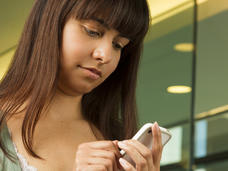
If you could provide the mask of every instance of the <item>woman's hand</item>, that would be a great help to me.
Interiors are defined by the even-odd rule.
[[[119,167],[120,167],[118,160],[121,156],[119,152],[118,148],[116,145],[117,142],[113,141],[94,141],[96,142],[92,142],[80,144],[76,153],[76,158],[75,162],[74,171],[117,171],[119,165]]]
[[[121,165],[124,169],[126,171],[160,171],[160,163],[162,152],[163,146],[162,148],[161,133],[157,123],[155,123],[151,129],[153,134],[152,151],[148,148],[136,140],[126,140],[118,143],[119,148],[123,149],[134,162],[135,162],[136,166],[134,167],[127,161],[125,159],[121,158],[120,157],[119,161]]]

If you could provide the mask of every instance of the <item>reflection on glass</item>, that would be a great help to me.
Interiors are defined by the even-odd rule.
[[[228,80],[226,76],[228,73],[228,56],[227,58],[228,50],[228,24],[227,20],[228,16],[228,5],[227,0],[218,1],[214,0],[209,0],[203,5],[198,7],[198,26],[197,39],[196,78],[196,84],[195,107],[195,114],[197,115],[208,111],[212,109],[217,109],[222,106],[227,105],[228,99],[228,93],[227,89],[228,85]]]
[[[207,122],[206,120],[202,120],[197,122],[196,121],[195,130],[195,157],[202,157],[206,156],[207,150]]]
[[[177,127],[169,129],[172,135],[172,137],[170,141],[166,144],[163,150],[162,160],[161,161],[161,165],[165,165],[173,163],[179,163],[181,161],[182,149],[182,144],[183,132],[183,128],[181,127]]]
[[[172,137],[170,141],[164,146],[161,162],[161,171],[185,171],[189,170],[188,165],[189,167],[189,151],[190,143],[189,145],[190,139],[189,130],[190,125],[189,124],[185,124],[183,125],[182,125],[170,128],[169,129],[172,135]]]
[[[223,151],[228,151],[228,145],[227,147],[228,141],[228,131],[227,127],[228,123],[228,113],[225,113],[211,118],[199,121],[196,122],[195,151],[195,157],[200,158],[200,157],[204,157],[218,153],[225,152]]]
[[[228,131],[227,127],[228,121],[228,108],[227,104],[228,100],[228,93],[227,89],[228,85],[228,80],[226,76],[228,73],[228,69],[227,65],[228,61],[227,55],[228,51],[227,47],[228,43],[228,24],[227,20],[228,16],[228,5],[227,0],[218,1],[214,0],[209,0],[198,7],[198,19],[197,42],[196,75],[196,82],[195,86],[196,92],[194,105],[195,119],[204,119],[195,123],[195,155],[197,166],[196,171],[200,170],[205,171],[224,171],[228,170],[228,161],[226,160],[228,155]],[[211,118],[205,118],[209,116]]]
[[[190,119],[191,103],[192,71],[193,38],[193,25],[194,17],[193,10],[194,0],[148,0],[150,6],[150,10],[152,14],[152,21],[151,28],[147,35],[144,46],[143,58],[140,64],[140,68],[137,89],[137,102],[139,109],[139,116],[140,126],[147,122],[152,122],[157,121],[161,126],[166,127],[166,125],[173,125],[176,123],[183,123],[175,127],[169,128],[172,134],[172,139],[165,145],[161,161],[162,169],[160,170],[167,170],[165,166],[172,165],[179,165],[173,170],[177,171],[188,170],[189,163],[190,135],[189,123],[183,122]],[[168,87],[177,86],[181,85],[184,86],[185,90],[175,87],[175,92],[171,93],[167,91]],[[177,51],[174,47],[182,43],[182,46]],[[169,171],[174,169],[172,168],[168,168]]]
[[[190,116],[192,68],[193,40],[193,7],[194,1],[192,0],[148,0],[152,17],[152,23],[150,27],[150,31],[148,33],[145,40],[143,56],[140,66],[139,76],[137,88],[137,103],[139,108],[140,118],[140,123],[142,126],[145,122],[152,121],[150,122],[157,121],[161,126],[170,125],[184,120],[188,120]],[[173,86],[181,86],[186,86],[182,88],[175,87],[174,94],[167,91],[167,89]],[[179,44],[184,44],[185,46],[181,46],[182,51],[177,51],[174,47]]]
[[[197,168],[193,171],[227,171],[228,169],[228,160],[222,160],[224,161],[216,162],[211,162],[197,166]]]
[[[208,171],[204,168],[197,168],[199,169],[195,169],[194,171]]]

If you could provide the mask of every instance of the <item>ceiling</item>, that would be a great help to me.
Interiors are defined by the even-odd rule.
[[[157,121],[162,125],[167,125],[188,119],[190,115],[191,101],[191,93],[187,94],[170,94],[166,92],[166,88],[171,85],[175,85],[179,84],[191,86],[192,74],[192,52],[185,53],[175,51],[173,47],[178,43],[193,41],[193,0],[179,0],[170,2],[170,0],[149,0],[154,21],[146,38],[145,43],[143,58],[141,62],[137,92],[137,102],[139,107],[140,121],[142,123],[150,121]],[[199,2],[199,14],[198,18],[199,22],[198,44],[200,47],[198,51],[198,55],[203,57],[197,59],[199,64],[197,68],[197,85],[196,103],[197,101],[195,112],[198,113],[225,104],[228,96],[228,94],[222,91],[228,84],[224,81],[224,77],[219,78],[215,76],[214,80],[209,78],[208,75],[218,73],[216,74],[228,72],[223,69],[226,60],[224,51],[220,57],[224,59],[213,58],[212,54],[216,56],[216,54],[210,53],[207,49],[208,47],[212,48],[215,41],[224,42],[222,47],[217,44],[213,52],[219,53],[226,48],[224,47],[228,40],[222,35],[228,35],[226,28],[228,28],[227,22],[221,27],[218,25],[228,18],[228,7],[227,0],[220,0],[220,4],[215,0]],[[13,54],[23,27],[26,18],[32,5],[33,0],[24,0],[16,1],[2,0],[0,3],[0,9],[1,13],[0,18],[0,79],[7,67]],[[218,81],[222,83],[219,89],[211,93],[211,91]],[[219,35],[214,33],[214,30],[220,30]],[[205,57],[211,56],[209,62]],[[211,34],[210,40],[206,37]],[[216,102],[214,102],[213,97],[216,97]],[[207,67],[203,64],[207,61]],[[214,28],[211,27],[211,23],[213,23]]]

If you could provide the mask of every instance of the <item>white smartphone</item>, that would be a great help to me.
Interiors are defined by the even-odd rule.
[[[150,149],[152,150],[152,133],[151,128],[153,125],[153,123],[145,123],[134,136],[132,139],[137,140],[146,146]],[[161,135],[162,143],[163,146],[170,140],[172,136],[170,132],[166,128],[160,127],[159,127],[161,131]],[[126,155],[124,150],[121,150],[120,152],[124,159],[131,163],[131,164],[135,165],[135,164],[127,154]]]

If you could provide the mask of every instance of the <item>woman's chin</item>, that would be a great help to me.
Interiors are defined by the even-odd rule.
[[[72,95],[76,95],[75,96],[79,95],[83,95],[91,92],[95,87],[91,86],[82,86],[80,87],[74,88],[70,91]]]
[[[92,84],[76,84],[78,85],[72,84],[59,84],[58,86],[58,90],[67,95],[72,96],[80,96],[86,94],[90,92],[95,88],[97,87],[96,85]]]

